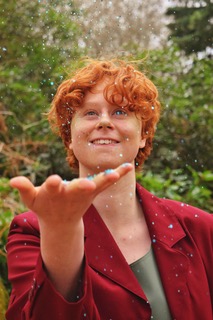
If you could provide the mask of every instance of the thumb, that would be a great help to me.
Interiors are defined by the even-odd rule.
[[[23,176],[19,176],[19,177],[12,178],[10,181],[10,185],[13,189],[14,188],[18,189],[19,192],[22,200],[25,205],[26,205],[30,210],[32,206],[36,195],[37,193],[37,189],[30,181],[30,180]]]

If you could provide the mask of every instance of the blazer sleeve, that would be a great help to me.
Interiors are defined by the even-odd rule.
[[[100,319],[93,297],[90,273],[86,255],[84,261],[84,271],[81,285],[79,293],[79,299],[75,302],[68,302],[56,291],[44,270],[43,263],[40,252],[40,239],[38,223],[35,213],[29,212],[16,216],[12,221],[8,237],[7,248],[8,270],[8,276],[12,286],[12,290],[9,304],[6,316],[6,320],[44,320],[49,319],[53,320],[88,319],[100,320]]]

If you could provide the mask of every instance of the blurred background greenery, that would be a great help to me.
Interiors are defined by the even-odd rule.
[[[135,60],[147,57],[145,62],[139,66],[152,79],[158,88],[163,107],[161,121],[158,126],[152,154],[146,163],[142,173],[137,175],[138,181],[152,192],[161,197],[166,197],[189,203],[209,212],[213,212],[213,173],[212,169],[213,147],[213,81],[212,77],[213,63],[213,3],[209,0],[198,1],[176,0],[172,1],[160,0],[151,0],[145,3],[137,1],[94,1],[86,3],[82,1],[33,1],[21,0],[17,2],[0,0],[0,175],[0,320],[4,318],[4,312],[7,305],[10,288],[7,278],[6,256],[5,247],[9,225],[13,216],[25,210],[16,192],[9,187],[9,178],[18,175],[26,175],[36,184],[42,183],[49,174],[56,173],[67,179],[72,179],[74,175],[66,164],[64,148],[60,140],[51,133],[44,114],[48,109],[57,87],[72,69],[76,67],[82,57],[118,56],[126,59]]]

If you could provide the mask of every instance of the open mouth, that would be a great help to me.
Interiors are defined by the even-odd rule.
[[[119,143],[118,141],[110,139],[96,139],[98,140],[94,140],[90,143],[97,145],[104,145],[115,144]]]

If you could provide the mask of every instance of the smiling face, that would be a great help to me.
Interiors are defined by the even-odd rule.
[[[70,145],[70,148],[79,162],[79,170],[80,176],[85,176],[97,173],[110,168],[115,168],[122,163],[129,162],[133,164],[139,149],[145,147],[145,140],[141,138],[142,126],[142,121],[135,113],[130,111],[126,108],[115,105],[106,101],[103,95],[103,90],[106,84],[105,82],[102,82],[94,87],[93,92],[87,92],[84,98],[82,106],[76,110],[71,123],[71,131],[72,141]]]
[[[81,168],[94,168],[90,162],[91,152],[93,152],[93,162],[96,166],[96,170],[100,167],[106,168],[103,160],[107,161],[113,167],[113,163],[121,161],[128,161],[132,162],[133,149],[139,150],[135,159],[135,170],[140,171],[144,162],[151,153],[156,126],[160,115],[160,103],[158,99],[158,91],[152,81],[148,79],[144,73],[138,70],[134,64],[117,59],[111,60],[93,60],[85,61],[85,66],[72,72],[72,76],[61,83],[52,102],[48,117],[52,130],[60,136],[64,144],[67,151],[67,160],[72,170],[79,169],[79,160]],[[105,123],[104,130],[99,124],[99,130],[93,128],[101,119],[108,119],[102,123]],[[103,84],[104,96],[101,91],[94,93],[94,89],[101,86],[99,85],[105,81],[105,87]],[[89,117],[85,117],[82,111],[92,106],[92,110]],[[90,135],[94,136],[96,132],[102,132],[95,141],[90,142]],[[125,117],[122,115],[126,107],[129,108]],[[142,129],[143,142],[138,133]],[[98,165],[94,155],[99,157],[100,161]],[[119,106],[124,108],[120,111],[114,111]],[[109,154],[108,150],[113,150],[113,155]],[[135,127],[133,133],[131,131],[131,126]],[[84,163],[87,156],[88,164]],[[103,146],[98,149],[96,145]],[[114,141],[114,136],[119,139]],[[107,121],[110,125],[105,125]],[[97,153],[99,149],[103,151]],[[101,160],[101,154],[104,159]],[[114,162],[111,161],[114,156]]]

